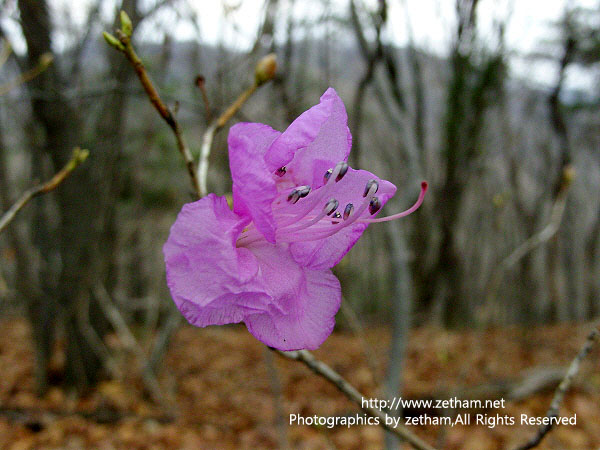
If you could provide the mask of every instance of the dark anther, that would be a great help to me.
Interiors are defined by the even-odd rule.
[[[338,219],[339,219],[343,216],[338,212],[336,211],[333,215],[332,217]],[[337,224],[340,222],[338,221],[332,221],[332,224]]]
[[[333,172],[333,169],[328,169],[325,173],[324,175],[323,182],[325,184],[327,183],[330,177]]]
[[[339,163],[338,162],[338,166],[341,166],[338,174],[335,181],[337,182],[341,180],[345,175],[347,172],[349,167],[347,163],[343,161]]]
[[[379,201],[378,197],[373,197],[370,202],[369,205],[369,211],[371,215],[375,214],[376,213],[380,210],[381,206],[381,202]]]
[[[288,196],[287,200],[293,204],[294,204],[301,198],[303,198],[307,196],[311,191],[311,187],[309,186],[300,186],[293,189]]]
[[[311,187],[309,186],[301,186],[296,188],[296,190],[299,192],[300,198],[303,198],[307,196],[311,191]]]
[[[288,196],[287,201],[292,203],[293,204],[294,204],[299,200],[301,196],[299,191],[297,190],[299,189],[293,189],[289,195]]]
[[[278,176],[281,177],[285,175],[287,170],[285,166],[284,166],[280,168],[274,173]]]
[[[348,218],[352,213],[354,209],[354,207],[352,203],[348,203],[345,208],[344,210],[343,217],[344,220],[348,219]]]
[[[329,216],[335,212],[339,205],[339,202],[335,199],[330,199],[327,203],[324,208],[324,212]]]
[[[375,191],[372,193],[375,194],[378,190],[379,185],[377,181],[377,180],[372,179],[368,181],[365,187],[365,189],[363,193],[363,197],[365,197],[368,195],[370,190],[372,186],[375,186]]]

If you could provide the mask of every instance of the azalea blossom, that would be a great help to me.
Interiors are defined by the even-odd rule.
[[[340,282],[330,271],[353,246],[370,223],[391,220],[405,216],[416,210],[423,200],[428,185],[424,181],[417,202],[405,212],[382,218],[374,217],[396,191],[395,185],[367,171],[351,169],[347,163],[351,141],[344,104],[331,87],[321,96],[320,103],[302,114],[282,133],[259,123],[240,123],[232,127],[228,137],[230,169],[233,181],[233,211],[229,207],[225,197],[212,194],[195,202],[184,205],[173,226],[164,248],[168,286],[175,303],[188,322],[198,327],[244,322],[251,334],[267,345],[282,350],[315,349],[332,333],[341,300]]]

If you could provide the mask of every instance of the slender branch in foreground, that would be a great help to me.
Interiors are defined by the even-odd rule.
[[[163,102],[148,75],[145,67],[141,60],[135,51],[131,42],[131,37],[133,28],[130,19],[123,10],[121,13],[121,30],[116,30],[117,37],[106,32],[102,33],[107,43],[117,50],[124,54],[133,67],[150,101],[159,114],[172,130],[176,141],[177,147],[183,158],[196,195],[199,198],[206,194],[200,188],[192,155],[185,141],[182,130],[174,115],[167,105]]]
[[[396,428],[388,424],[385,419],[389,417],[386,412],[378,409],[363,406],[363,395],[339,374],[324,363],[318,360],[309,352],[305,350],[293,351],[286,352],[274,350],[279,354],[285,358],[300,362],[304,364],[316,374],[324,378],[332,384],[348,398],[360,407],[363,411],[371,416],[379,419],[379,424],[385,429],[393,433],[402,440],[407,442],[414,448],[420,450],[435,450],[434,448],[409,431],[406,427],[400,425]]]
[[[582,361],[589,354],[600,335],[600,328],[596,327],[588,336],[584,345],[571,363],[565,376],[556,390],[546,415],[546,417],[551,419],[559,417],[559,409],[566,393],[569,389],[575,376],[578,372]],[[526,443],[516,448],[516,450],[529,450],[539,445],[544,437],[551,431],[555,424],[550,420],[549,423],[540,427],[536,435]]]
[[[53,190],[61,184],[70,174],[74,170],[85,161],[89,154],[89,150],[76,148],[70,161],[48,181],[31,188],[24,192],[20,198],[4,213],[0,219],[0,233],[4,230],[9,223],[13,220],[18,212],[33,198],[49,192]]]
[[[219,130],[224,127],[229,120],[234,116],[258,88],[273,78],[275,75],[277,65],[275,54],[269,54],[260,60],[255,69],[255,76],[254,81],[221,115],[217,120],[208,127],[203,136],[199,162],[198,167],[198,178],[200,182],[201,191],[206,195],[207,191],[207,181],[209,158],[214,137]]]

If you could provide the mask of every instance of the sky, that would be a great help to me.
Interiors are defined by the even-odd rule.
[[[545,85],[554,84],[557,72],[555,63],[540,61],[533,64],[525,56],[544,48],[544,42],[557,36],[550,24],[559,20],[568,4],[591,8],[597,6],[600,0],[480,0],[478,11],[482,35],[493,42],[495,21],[507,18],[506,41],[508,50],[512,53],[511,68],[514,75]],[[407,16],[416,43],[422,48],[438,54],[446,54],[449,47],[455,20],[454,0],[388,0],[389,14],[388,24],[384,32],[384,38],[398,45],[406,44],[408,39]],[[188,2],[198,13],[198,25],[204,41],[216,42],[222,37],[233,46],[243,50],[248,48],[254,41],[257,29],[262,18],[264,0],[203,0]],[[292,12],[296,18],[317,19],[322,13],[323,5],[329,5],[330,10],[339,15],[348,15],[348,0],[296,0]],[[585,89],[597,81],[576,68],[568,74],[567,84]],[[178,34],[192,36],[195,31],[192,26],[179,28]],[[364,4],[375,11],[377,0],[362,0]],[[280,8],[289,8],[290,0],[279,0]],[[283,31],[284,26],[278,28]]]
[[[511,68],[514,75],[543,84],[552,84],[556,76],[556,64],[539,61],[533,64],[522,56],[543,49],[544,41],[557,36],[549,24],[558,20],[568,4],[590,7],[598,6],[599,0],[480,0],[479,11],[479,24],[482,36],[493,45],[494,21],[508,19],[506,33],[507,48],[511,54]],[[138,32],[140,36],[161,40],[166,31],[180,39],[196,39],[200,33],[202,42],[216,43],[223,39],[229,46],[242,50],[248,49],[254,41],[258,27],[263,17],[263,0],[177,0],[177,12],[167,8],[156,14],[153,20],[146,21]],[[407,43],[409,24],[415,41],[420,48],[442,55],[448,51],[455,19],[454,0],[388,0],[389,18],[383,37],[389,42],[401,45]],[[331,13],[342,16],[348,16],[348,0],[295,0],[292,14],[298,20],[306,19],[314,21],[322,16],[324,8],[328,8]],[[66,10],[80,27],[85,23],[86,11],[92,0],[48,0],[52,7],[55,22],[64,21]],[[585,88],[597,81],[576,69],[568,73],[568,84]],[[10,30],[17,51],[24,49],[17,24],[4,21],[3,25]],[[113,16],[116,1],[112,0],[102,0],[102,16],[108,19]],[[196,28],[188,21],[182,21],[178,15],[186,15],[190,11],[196,12]],[[291,0],[278,0],[286,17]],[[357,0],[374,10],[378,0]],[[58,46],[65,44],[65,37],[58,35],[56,41]],[[151,6],[156,0],[142,0]],[[285,26],[278,26],[283,33]]]
[[[387,32],[392,41],[402,44],[406,42],[405,12],[407,8],[416,41],[430,48],[439,50],[447,46],[454,15],[454,0],[388,0],[390,23]],[[530,47],[547,32],[547,23],[559,18],[568,0],[481,0],[479,8],[482,27],[490,29],[489,17],[505,16],[513,11],[507,35],[510,45]],[[260,10],[264,0],[217,0],[209,7],[202,7],[202,2],[189,2],[196,5],[203,34],[207,39],[216,39],[220,31],[223,5],[230,11],[229,18],[237,26],[237,32],[231,26],[228,32],[232,36],[245,37],[251,39],[261,17]],[[315,10],[314,4],[327,2],[304,1],[296,1],[295,12],[300,16],[310,15],[310,9]],[[331,8],[347,14],[349,0],[330,0]],[[375,9],[376,1],[368,0],[363,2]],[[593,5],[594,1],[583,0],[575,3]],[[290,2],[283,0],[282,6],[286,6]]]

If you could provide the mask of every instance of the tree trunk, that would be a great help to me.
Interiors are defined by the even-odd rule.
[[[46,392],[48,385],[48,370],[54,334],[54,321],[56,314],[56,305],[51,299],[43,294],[40,288],[40,281],[35,269],[40,265],[36,263],[36,256],[29,241],[19,229],[17,225],[20,218],[16,218],[16,223],[11,224],[6,231],[10,245],[15,249],[18,256],[16,260],[16,290],[21,300],[25,303],[27,315],[33,326],[35,360],[34,375],[37,391],[40,395]],[[0,200],[1,210],[5,211],[11,206],[12,202],[8,178],[7,158],[5,152],[2,127],[0,123]]]
[[[86,337],[92,329],[101,339],[108,329],[107,322],[92,294],[95,283],[104,283],[109,288],[114,284],[115,276],[113,262],[115,239],[114,203],[119,191],[118,158],[123,140],[121,132],[125,99],[122,93],[116,92],[106,100],[97,125],[99,140],[95,142],[88,162],[76,171],[57,190],[58,209],[60,214],[59,232],[53,237],[47,221],[39,219],[35,233],[44,234],[43,239],[34,239],[39,243],[53,240],[50,248],[57,249],[62,265],[56,289],[48,296],[56,298],[56,302],[44,299],[45,310],[55,304],[59,306],[65,323],[66,351],[64,379],[66,385],[82,390],[95,384],[102,375],[103,362]],[[64,81],[56,66],[52,66],[29,84],[33,113],[45,135],[42,158],[46,155],[50,156],[55,170],[63,166],[70,157],[74,146],[81,145],[84,114],[76,109],[63,95]],[[51,52],[51,27],[47,0],[19,0],[22,30],[28,47],[27,59],[30,66],[35,65],[43,53]],[[41,317],[38,306],[32,304],[30,317],[35,331],[39,327],[48,333],[52,326],[46,322],[56,320],[56,310]],[[52,347],[52,341],[46,342],[47,336],[34,331],[34,336],[45,340],[35,346],[45,350]],[[118,81],[124,82],[127,76],[125,66],[116,72]],[[135,1],[128,1],[123,5],[128,9],[135,9]],[[37,357],[44,362],[45,355],[40,352]],[[45,196],[41,201],[49,201],[51,197]],[[137,14],[131,15],[137,20]]]

